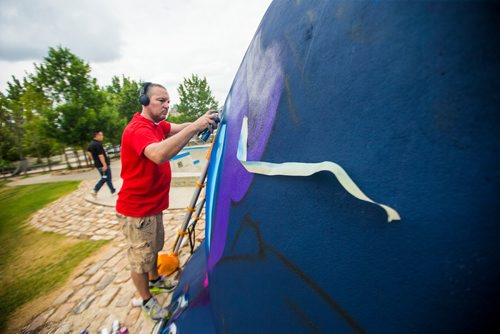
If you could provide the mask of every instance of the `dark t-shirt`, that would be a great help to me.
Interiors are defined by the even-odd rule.
[[[89,146],[88,150],[92,155],[92,159],[93,157],[95,167],[99,168],[103,167],[101,162],[98,156],[100,155],[104,155],[105,161],[109,167],[110,161],[102,145],[99,141],[93,139]]]

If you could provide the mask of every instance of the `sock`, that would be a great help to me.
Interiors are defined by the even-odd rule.
[[[157,279],[151,280],[150,279],[151,284],[152,282],[153,284],[158,282],[161,278],[161,277],[160,275]]]
[[[143,306],[145,306],[149,301],[152,297],[150,297],[147,299],[142,301]]]

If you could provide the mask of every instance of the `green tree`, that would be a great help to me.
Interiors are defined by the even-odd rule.
[[[179,85],[178,90],[180,101],[178,105],[174,106],[179,114],[175,121],[194,121],[209,110],[218,108],[218,103],[215,99],[207,82],[206,78],[200,79],[196,74],[192,74],[190,78],[184,78],[183,83]]]
[[[94,130],[102,130],[105,136],[105,142],[114,145],[118,145],[121,141],[121,137],[124,129],[127,123],[127,119],[119,114],[114,105],[107,103],[109,104],[104,105],[100,112],[98,116],[100,126]]]
[[[13,77],[5,93],[0,92],[0,168],[8,165],[10,161],[23,160],[26,155],[37,156],[39,161],[46,157],[48,162],[51,155],[62,150],[67,157],[67,147],[72,147],[74,152],[78,149],[86,151],[94,130],[103,130],[107,142],[115,145],[120,143],[123,130],[134,113],[141,110],[138,98],[140,83],[123,75],[113,77],[111,85],[103,88],[99,87],[95,78],[91,77],[91,70],[89,64],[75,55],[65,47],[51,48],[41,64],[35,64],[35,72],[21,81]],[[81,166],[79,158],[77,166]],[[71,167],[67,159],[69,169]]]
[[[72,53],[66,48],[49,48],[48,55],[41,64],[35,64],[35,74],[32,78],[34,85],[52,102],[52,106],[47,110],[45,127],[48,135],[66,146],[77,147],[85,150],[93,129],[100,127],[98,115],[106,103],[106,94],[98,88],[96,79],[90,76],[90,65]],[[81,165],[79,158],[77,161],[79,168]]]
[[[103,91],[106,97],[106,104],[103,108],[99,116],[99,124],[103,124],[101,128],[105,134],[106,141],[114,145],[120,144],[121,136],[126,125],[132,118],[135,113],[141,110],[141,106],[138,100],[139,91],[140,87],[140,83],[122,75],[121,78],[117,76],[113,77],[110,85],[104,88]]]
[[[6,165],[6,161],[24,160],[26,155],[37,156],[40,163],[43,157],[49,157],[54,151],[55,141],[51,140],[46,137],[42,128],[44,113],[49,105],[49,102],[41,92],[37,90],[24,78],[22,84],[17,78],[13,77],[12,82],[8,82],[7,95],[1,95],[1,111],[0,115],[1,123],[0,135],[2,144],[0,146],[1,158],[3,161],[2,165]],[[27,162],[23,162],[20,166],[27,166]]]
[[[24,135],[24,128],[25,120],[22,107],[20,103],[20,99],[24,92],[24,89],[21,83],[14,75],[12,78],[12,82],[7,82],[8,87],[4,102],[2,105],[3,112],[2,112],[6,122],[6,130],[10,132],[13,143],[13,147],[10,148],[14,150],[16,158],[14,159],[24,160],[25,156],[22,144]]]
[[[141,111],[142,108],[138,100],[141,84],[122,75],[121,80],[118,76],[114,76],[110,85],[105,89],[109,94],[108,101],[117,112],[126,119],[127,122],[130,121],[135,113]]]
[[[31,82],[24,80],[24,90],[22,95],[19,100],[19,104],[23,111],[25,122],[23,127],[24,131],[23,146],[27,154],[37,157],[40,164],[43,157],[47,158],[47,162],[50,170],[50,156],[55,153],[58,147],[57,142],[48,136],[44,128],[45,118],[51,104],[51,101],[47,99],[43,93],[34,86]]]
[[[0,92],[0,168],[4,169],[4,168],[9,166],[11,161],[17,160],[19,158],[16,152],[15,145],[14,135],[12,131],[11,117],[11,113],[9,107],[9,102],[7,96]]]

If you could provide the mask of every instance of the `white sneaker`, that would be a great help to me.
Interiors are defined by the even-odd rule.
[[[93,198],[96,198],[97,196],[97,192],[94,190],[92,190],[91,193],[90,193]]]

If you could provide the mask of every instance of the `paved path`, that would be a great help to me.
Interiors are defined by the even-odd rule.
[[[111,196],[109,189],[105,183],[95,198],[90,195],[91,187],[95,185],[99,178],[98,172],[92,167],[75,170],[60,170],[49,173],[32,176],[27,178],[21,177],[12,178],[7,185],[14,186],[34,184],[50,182],[69,181],[75,180],[80,181],[87,180],[92,181],[88,189],[88,193],[84,194],[84,199],[98,205],[114,207],[116,200],[116,196]],[[170,208],[186,208],[189,204],[195,189],[195,185],[200,173],[196,172],[183,172],[175,171],[172,176],[170,195]],[[118,190],[120,189],[123,181],[120,177],[121,167],[120,161],[116,160],[111,163],[113,182],[114,187]]]
[[[75,238],[97,240],[104,239],[112,241],[107,246],[74,273],[71,280],[60,289],[60,293],[49,301],[49,307],[34,315],[22,330],[23,333],[78,333],[86,327],[90,333],[98,333],[102,327],[110,328],[113,321],[117,319],[124,326],[128,327],[130,333],[151,333],[154,323],[142,314],[140,307],[134,307],[131,302],[135,298],[139,298],[130,279],[124,247],[123,238],[119,229],[114,207],[92,203],[86,200],[95,180],[84,180],[76,191],[54,202],[31,217],[30,223],[38,229],[63,234]],[[185,209],[169,209],[164,213],[165,235],[165,250],[171,251],[178,230],[185,216]],[[205,220],[199,220],[196,230],[197,245],[204,239]],[[190,255],[187,244],[182,249],[179,256],[182,269]],[[157,296],[165,307],[170,301],[171,294],[161,294]],[[179,276],[177,272],[172,275],[173,279]]]

